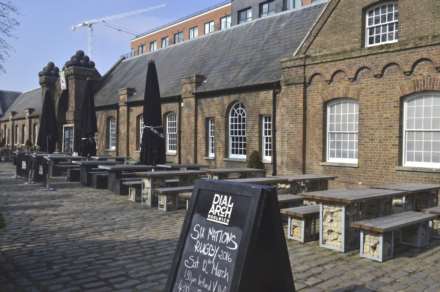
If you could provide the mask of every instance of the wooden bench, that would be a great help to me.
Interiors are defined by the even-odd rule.
[[[360,239],[360,256],[366,258],[381,262],[394,257],[394,233],[399,232],[401,245],[402,244],[420,248],[428,245],[430,237],[429,222],[437,217],[435,215],[412,211],[407,212],[399,213],[388,216],[354,222],[350,227],[361,230]]]
[[[72,182],[79,182],[80,180],[80,170],[79,166],[77,167],[72,167],[67,169],[67,181]]]
[[[423,210],[424,213],[435,215],[438,217],[432,220],[431,225],[432,237],[436,239],[440,239],[440,205],[439,207],[435,207]]]
[[[176,187],[170,187],[156,188],[154,191],[158,198],[158,209],[162,211],[168,211],[177,210],[180,206],[179,202],[182,194],[192,194],[193,186],[180,186]],[[191,197],[190,195],[188,200],[188,195],[186,195],[185,200],[187,200],[187,208],[188,206],[188,202]]]
[[[312,205],[308,206],[302,206],[291,208],[281,209],[281,214],[288,216],[288,238],[294,240],[304,243],[306,242],[318,240],[319,238],[319,221],[320,205]]]
[[[97,189],[106,189],[107,187],[108,177],[108,173],[106,172],[98,171],[94,172],[96,171],[88,173],[91,175],[91,186]]]
[[[126,187],[128,187],[128,200],[134,202],[141,202],[142,184],[143,183],[142,180],[136,179],[135,180],[131,179],[123,179],[123,180],[122,184]]]

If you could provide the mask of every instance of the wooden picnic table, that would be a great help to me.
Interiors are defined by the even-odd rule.
[[[107,186],[108,190],[120,195],[128,195],[128,187],[124,186],[121,180],[124,176],[124,174],[138,172],[146,171],[150,171],[154,169],[154,166],[148,165],[138,165],[120,164],[108,165],[100,164],[98,167],[99,170],[108,171],[108,182]]]
[[[359,231],[350,227],[351,223],[361,220],[375,218],[391,214],[392,212],[392,202],[393,198],[405,195],[406,191],[369,188],[364,188],[360,189],[338,189],[322,191],[310,192],[302,194],[305,200],[321,204],[320,211],[320,246],[342,252],[346,252],[359,247],[359,240],[360,238]]]
[[[85,159],[87,157],[79,156],[73,156],[65,154],[50,154],[43,156],[45,157],[43,158],[47,160],[48,168],[48,177],[64,176],[66,171],[62,171],[64,170],[58,168],[58,164],[59,165],[63,163],[71,163],[74,161],[80,161]]]
[[[408,193],[404,196],[404,210],[410,210],[421,211],[427,208],[438,206],[439,199],[438,193],[440,189],[440,185],[436,184],[410,183],[398,183],[394,184],[388,184],[379,186],[374,188],[393,190],[400,190]]]
[[[212,169],[207,169],[208,173],[208,178],[217,180],[220,179],[230,179],[235,177],[236,178],[248,178],[253,177],[251,178],[260,177],[265,177],[266,173],[267,172],[263,169],[245,168],[216,168]]]
[[[80,181],[82,185],[86,186],[90,186],[91,184],[91,179],[90,172],[94,169],[98,167],[100,165],[109,165],[107,166],[117,165],[119,162],[112,160],[101,161],[97,160],[90,160],[88,161],[73,161],[72,163],[80,166]]]
[[[281,176],[257,177],[253,178],[233,179],[229,179],[225,181],[253,184],[270,185],[276,186],[280,192],[285,192],[293,194],[306,192],[309,191],[328,190],[328,182],[335,179],[335,176],[320,175],[308,174],[303,175]]]
[[[162,187],[167,187],[166,180],[173,178],[178,178],[181,185],[192,185],[194,181],[204,176],[206,176],[207,172],[206,170],[181,170],[177,171],[161,171],[139,172],[134,172],[131,176],[140,178],[143,180],[142,189],[142,203],[148,207],[152,207],[157,200],[153,193],[154,189]]]

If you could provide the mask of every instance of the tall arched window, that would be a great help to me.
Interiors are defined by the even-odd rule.
[[[384,44],[397,42],[399,38],[399,14],[397,1],[388,1],[386,2],[382,2],[372,7],[366,11],[365,20],[366,21],[365,28],[366,37],[365,38],[366,43],[365,46],[368,47]]]
[[[137,149],[140,149],[141,147],[143,131],[144,124],[143,121],[143,114],[139,114],[136,119],[137,131]]]
[[[24,125],[22,125],[21,130],[21,144],[25,145],[24,144],[26,143],[25,138],[26,126]]]
[[[353,100],[344,99],[342,100],[338,100],[331,102],[327,105],[327,161],[329,162],[357,164],[358,162],[358,123],[359,107],[357,102]]]
[[[109,117],[107,121],[107,149],[110,150],[116,150],[117,136],[116,124],[116,120],[112,117]]]
[[[19,126],[17,125],[15,125],[14,138],[14,145],[18,145],[18,140],[19,142],[18,138],[19,130]]]
[[[38,124],[34,124],[33,127],[33,140],[34,145],[37,145],[38,138],[38,134],[39,130]]]
[[[177,153],[177,117],[176,113],[172,112],[171,112],[166,115],[166,149],[167,154],[171,154],[173,155]]]
[[[231,107],[229,115],[229,157],[237,159],[246,159],[246,148],[247,144],[246,131],[246,111],[245,106],[241,103],[236,103]]]
[[[423,93],[408,97],[404,102],[403,135],[403,166],[416,167],[440,168],[440,93]]]

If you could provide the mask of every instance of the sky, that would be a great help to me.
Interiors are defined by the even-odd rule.
[[[0,90],[12,90],[24,92],[39,87],[38,80],[38,72],[51,60],[61,69],[64,65],[77,50],[84,50],[87,54],[87,30],[83,29],[73,32],[72,26],[86,20],[95,19],[146,8],[165,3],[166,7],[139,15],[113,21],[111,24],[126,28],[130,32],[141,33],[216,4],[224,0],[70,0],[10,0],[19,10],[18,18],[20,25],[14,32],[14,38],[9,40],[12,47],[11,55],[5,64],[6,73],[0,72]],[[93,59],[99,72],[103,74],[123,55],[130,52],[130,41],[134,36],[113,30],[101,24],[97,24],[95,28],[94,39]]]

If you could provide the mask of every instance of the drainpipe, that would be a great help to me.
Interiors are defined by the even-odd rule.
[[[272,117],[273,121],[272,122],[272,148],[273,146],[272,153],[272,175],[275,176],[277,175],[277,149],[276,145],[277,130],[276,126],[277,116],[276,106],[277,102],[277,97],[280,92],[280,88],[274,88],[272,92]]]
[[[302,173],[305,174],[306,172],[306,155],[307,135],[307,89],[308,85],[307,84],[306,71],[307,55],[304,56],[303,71],[303,140],[302,167]]]

